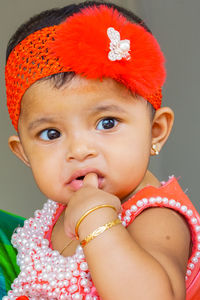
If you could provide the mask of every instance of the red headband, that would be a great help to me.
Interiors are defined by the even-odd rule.
[[[7,103],[10,117],[15,128],[17,130],[18,122],[20,111],[20,102],[25,92],[33,83],[42,78],[59,73],[72,71],[89,79],[109,77],[123,84],[135,93],[140,95],[152,104],[156,110],[161,106],[162,95],[161,90],[165,80],[164,57],[155,38],[141,26],[130,22],[117,11],[104,5],[100,5],[102,6],[83,9],[80,13],[75,14],[59,25],[45,28],[31,34],[16,46],[11,53],[8,59],[5,72],[7,96]]]

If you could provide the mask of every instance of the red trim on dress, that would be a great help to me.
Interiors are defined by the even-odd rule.
[[[186,220],[190,229],[192,242],[193,244],[192,253],[188,261],[188,265],[186,277],[186,300],[200,300],[200,216],[187,196],[183,191],[175,177],[171,177],[168,182],[167,182],[158,188],[153,186],[147,186],[138,192],[134,195],[128,200],[122,204],[123,211],[120,217],[124,226],[128,227],[132,223],[136,217],[146,209],[152,207],[166,207],[174,210],[181,214]],[[54,226],[65,207],[64,205],[60,204],[54,216],[54,220],[50,229],[45,236],[50,242],[50,247],[52,247],[51,238],[52,231]]]

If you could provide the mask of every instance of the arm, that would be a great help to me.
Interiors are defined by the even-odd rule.
[[[100,295],[103,300],[120,299],[145,299],[154,300],[158,299],[167,300],[183,300],[185,296],[185,286],[184,279],[189,250],[189,233],[183,220],[167,209],[154,208],[147,211],[137,218],[127,231],[121,224],[108,230],[96,238],[85,246],[84,251],[94,283]],[[93,230],[95,222],[98,228],[97,220],[102,212],[99,211],[87,218],[87,226],[82,225],[80,232],[80,241],[84,238],[89,227]],[[105,209],[102,218],[114,219],[114,213]],[[161,229],[158,225],[151,221],[156,219],[163,222]],[[170,240],[166,239],[170,236]]]
[[[175,300],[183,300],[185,297],[185,286],[184,279],[189,250],[190,237],[188,228],[183,219],[172,211],[168,209],[155,208],[144,211],[126,230],[122,225],[118,225],[109,229],[90,242],[84,247],[84,251],[94,283],[100,295],[103,300],[122,299]],[[79,230],[80,241],[95,229],[104,224],[116,218],[116,214],[112,209],[104,208],[91,213],[81,224]],[[94,205],[99,204],[100,198],[96,196],[92,198]],[[107,204],[112,200],[104,195]]]

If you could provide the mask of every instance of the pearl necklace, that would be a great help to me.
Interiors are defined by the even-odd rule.
[[[24,295],[33,300],[60,299],[68,300],[75,299],[96,300],[100,299],[92,282],[87,263],[81,246],[78,246],[74,255],[69,257],[64,257],[60,255],[58,251],[49,248],[49,241],[44,238],[52,223],[53,218],[59,206],[58,204],[51,200],[49,200],[44,205],[43,209],[35,211],[34,218],[27,219],[24,223],[24,227],[18,228],[12,237],[12,244],[18,251],[17,262],[20,267],[21,271],[18,277],[16,278],[11,286],[12,290],[8,292],[8,296],[3,297],[3,300],[13,300],[20,296]]]

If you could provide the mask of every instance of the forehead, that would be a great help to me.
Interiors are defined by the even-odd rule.
[[[68,82],[58,88],[55,85],[52,79],[43,80],[35,83],[26,91],[22,99],[21,108],[21,114],[25,117],[33,112],[37,112],[37,109],[47,111],[52,109],[59,109],[63,104],[68,108],[72,105],[78,109],[80,104],[83,107],[94,106],[100,103],[114,103],[125,107],[131,105],[135,105],[139,102],[146,102],[145,100],[137,99],[140,97],[135,97],[126,87],[121,84],[110,78],[98,79],[88,79],[79,76],[75,76]]]

